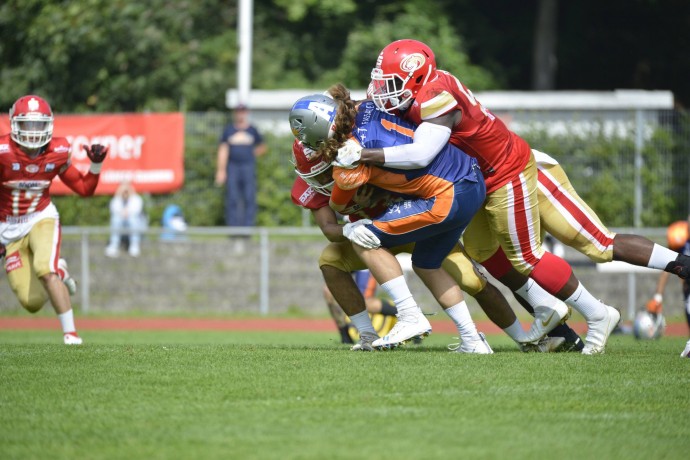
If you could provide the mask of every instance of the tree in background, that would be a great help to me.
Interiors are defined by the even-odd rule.
[[[672,89],[680,105],[690,102],[690,86],[686,84],[690,63],[686,55],[690,40],[690,1],[625,0],[562,2],[555,0],[483,0],[254,0],[253,87],[258,89],[325,88],[338,81],[352,88],[365,88],[379,51],[392,40],[408,37],[424,40],[436,51],[439,67],[454,72],[474,91],[496,89],[517,90],[534,88],[608,90],[617,88]],[[222,123],[225,117],[225,91],[237,85],[237,3],[214,0],[5,0],[0,6],[0,110],[6,111],[19,95],[35,92],[45,96],[60,113],[171,111],[187,111],[186,178],[185,188],[175,195],[150,197],[152,222],[168,202],[183,203],[191,225],[221,225],[222,206],[212,185],[212,160],[218,129],[207,135],[198,123]],[[289,140],[268,135],[270,153],[259,167],[261,186],[259,225],[299,225],[302,219],[287,205],[292,174],[288,164]],[[64,224],[100,224],[108,219],[98,213],[107,207],[94,198],[85,206],[70,206],[67,196],[61,206]],[[688,187],[676,177],[684,171],[674,156],[668,177],[645,177],[645,186],[664,180],[663,189]],[[655,215],[674,215],[661,193],[648,194],[660,203],[642,218],[651,223]],[[616,144],[600,150],[603,156],[613,155],[612,169],[623,168],[628,158],[617,154]],[[567,156],[597,154],[585,146],[576,151],[560,149],[546,151]],[[681,156],[687,152],[687,141],[671,137],[667,143]],[[593,199],[604,194],[606,183],[585,182],[594,189]],[[609,184],[624,193],[626,184],[611,178]],[[654,152],[645,153],[645,160],[655,164]],[[208,117],[197,118],[191,113],[209,111]],[[619,220],[630,206],[611,216]],[[679,118],[677,124],[687,130],[687,120]],[[556,145],[571,145],[559,139]]]

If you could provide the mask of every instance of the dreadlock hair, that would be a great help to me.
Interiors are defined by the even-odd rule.
[[[338,150],[351,135],[357,113],[356,102],[350,98],[350,93],[343,84],[338,83],[330,87],[328,92],[338,105],[337,113],[334,122],[334,133],[332,137],[324,141],[318,150],[325,160],[331,162],[335,160]]]

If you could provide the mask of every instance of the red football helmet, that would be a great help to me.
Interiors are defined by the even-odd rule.
[[[24,147],[32,149],[40,148],[48,143],[52,138],[54,117],[50,106],[43,98],[33,95],[28,95],[20,98],[14,103],[9,112],[11,128],[11,138],[17,143]]]
[[[421,87],[438,75],[434,53],[427,45],[417,40],[403,39],[391,43],[382,50],[377,60],[376,67],[372,70],[370,88],[372,98],[379,109],[389,113],[396,109],[406,110]]]
[[[332,175],[332,164],[323,160],[323,158],[315,151],[303,145],[300,141],[296,139],[293,144],[293,160],[292,162],[295,167],[295,173],[299,176],[311,187],[317,192],[330,197],[334,182]]]

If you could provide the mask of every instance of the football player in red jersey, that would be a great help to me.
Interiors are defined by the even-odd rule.
[[[293,146],[293,163],[298,176],[293,185],[291,196],[294,203],[311,211],[323,233],[331,242],[322,252],[319,262],[326,283],[334,298],[343,309],[360,333],[360,340],[352,350],[371,350],[370,343],[379,337],[372,329],[365,305],[365,300],[350,274],[354,271],[365,269],[366,265],[357,255],[350,242],[343,234],[344,225],[338,222],[336,214],[328,205],[333,184],[331,163],[325,161],[314,151],[295,139]],[[492,307],[488,313],[494,322],[505,328],[515,324],[519,329],[509,329],[509,334],[514,332],[516,343],[524,339],[525,335],[505,299],[495,287],[487,283],[486,279],[478,272],[458,245],[444,262],[444,268],[457,280],[462,281],[463,288],[477,298],[481,303]],[[400,199],[394,194],[374,186],[365,186],[360,189],[343,213],[353,220],[368,219],[381,213],[393,202]],[[390,249],[394,254],[411,253],[415,245],[409,244]],[[503,317],[498,310],[500,306],[504,308]]]
[[[48,103],[40,97],[33,95],[20,97],[9,110],[11,133],[0,136],[0,244],[6,246],[5,268],[10,286],[24,308],[31,313],[38,312],[49,298],[61,322],[64,343],[70,345],[83,343],[76,331],[69,292],[63,281],[67,276],[64,259],[60,259],[61,230],[58,211],[52,202],[49,191],[53,179],[57,176],[74,191],[82,196],[92,196],[96,188],[102,164],[108,152],[108,147],[97,144],[83,147],[92,163],[88,174],[82,175],[70,162],[71,146],[65,138],[53,137],[53,112]]]
[[[620,313],[592,296],[576,278],[567,262],[543,250],[540,240],[541,226],[537,194],[539,181],[535,158],[527,142],[508,129],[503,122],[488,111],[460,81],[450,73],[437,69],[433,52],[426,44],[407,39],[393,42],[383,49],[372,72],[371,95],[379,108],[385,111],[398,110],[407,119],[419,125],[413,144],[391,148],[342,151],[343,159],[351,164],[359,160],[399,168],[417,168],[429,163],[448,140],[479,160],[487,185],[487,202],[465,233],[466,246],[474,258],[479,261],[496,277],[516,292],[530,295],[525,276],[529,276],[547,291],[579,311],[588,321],[588,334],[583,354],[603,353],[608,337],[620,318]],[[690,275],[690,258],[678,254],[639,236],[610,234],[610,248],[603,251],[614,259],[665,270],[685,278]]]
[[[299,117],[299,119],[296,119],[297,124],[292,128],[297,131],[304,136],[308,132],[307,127],[314,131],[311,125],[317,124],[319,118],[314,114],[320,113],[319,110],[323,111],[327,109],[328,101],[313,101],[308,98],[304,98],[308,100],[310,110],[307,115]],[[368,140],[373,138],[375,143],[376,142],[385,144],[385,141],[381,140],[387,135],[382,132],[378,134],[375,134],[376,127],[375,125],[371,125],[367,127],[367,132]],[[311,175],[311,169],[306,169],[305,172],[311,176],[319,173],[322,168],[318,168],[317,166],[313,166],[315,173]],[[328,176],[324,176],[324,183],[332,184],[333,181],[331,175],[326,175]],[[385,119],[387,120],[382,120],[382,124],[388,126],[396,120],[392,120]],[[324,133],[321,133],[321,137],[325,138],[328,132],[328,126],[324,126],[323,129]],[[493,319],[490,314],[490,318],[500,326],[504,328],[510,325],[510,323],[506,324],[501,324]],[[465,289],[472,295],[473,295],[478,291],[473,289]],[[458,270],[461,265],[455,265],[455,269],[450,268],[451,273]],[[507,309],[512,315],[513,320],[516,318],[508,306]],[[471,263],[466,258],[467,264],[465,264],[470,266],[468,267],[473,267]],[[364,111],[366,112],[363,116],[366,118],[369,112],[365,109]],[[461,284],[458,277],[455,277],[456,281]],[[305,107],[299,107],[300,110],[305,110],[306,104]],[[448,269],[444,263],[444,268]],[[567,308],[564,307],[566,312],[567,314]],[[293,107],[293,112],[296,107],[297,106]],[[401,121],[397,121],[398,125]],[[490,313],[488,310],[487,309],[487,313]],[[504,303],[506,301],[503,299]],[[472,271],[472,269],[469,270]]]

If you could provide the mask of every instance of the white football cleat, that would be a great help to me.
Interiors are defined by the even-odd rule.
[[[451,344],[447,345],[449,350],[459,353],[482,354],[492,354],[494,353],[487,341],[483,333],[479,332],[477,338],[470,340],[463,340],[459,343]]]
[[[531,343],[539,341],[541,339],[558,325],[563,323],[570,317],[571,309],[564,303],[559,300],[553,308],[545,306],[540,306],[534,307],[534,321],[530,329],[526,334],[526,338],[525,342]]]
[[[535,343],[524,343],[518,344],[522,352],[527,352],[546,353],[557,352],[564,345],[565,341],[565,337],[545,337]]]
[[[83,341],[81,337],[78,336],[76,332],[72,332],[70,333],[65,333],[63,339],[64,337],[64,344],[69,345],[82,345]]]
[[[686,358],[690,358],[690,340],[688,340],[683,351],[680,355],[682,357]]]
[[[606,305],[606,315],[601,319],[596,321],[588,322],[588,332],[585,341],[585,345],[582,351],[582,354],[590,355],[595,354],[603,354],[605,351],[605,345],[611,333],[615,328],[620,320],[621,316],[619,311],[612,307]]]
[[[77,291],[77,286],[76,279],[72,278],[68,270],[67,261],[63,258],[58,259],[58,268],[64,271],[64,276],[63,282],[67,288],[70,296],[74,296]]]
[[[377,334],[365,332],[360,335],[359,341],[351,347],[351,351],[376,351],[372,344],[376,340],[380,338]]]
[[[372,344],[373,348],[380,350],[391,349],[403,344],[412,339],[418,337],[422,338],[427,336],[431,333],[432,329],[431,325],[428,320],[418,307],[415,312],[408,313],[401,315],[397,315],[397,322],[387,335],[374,341]]]

